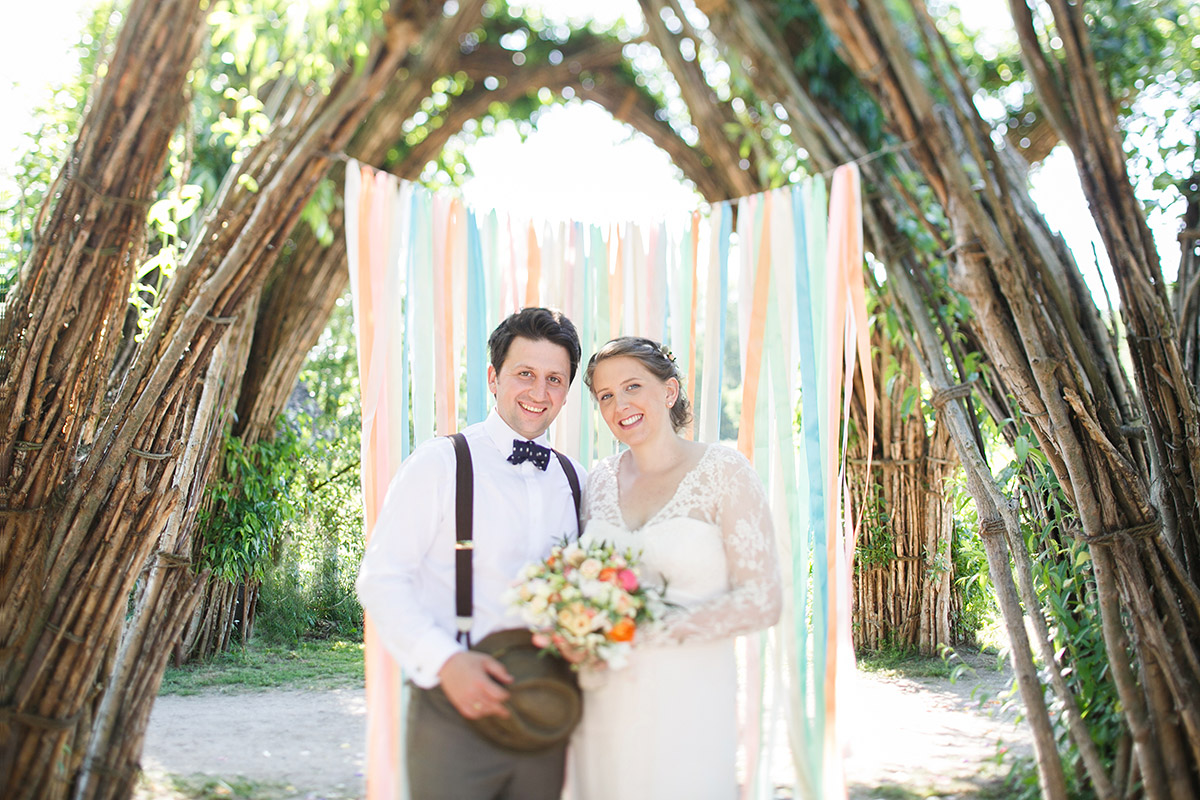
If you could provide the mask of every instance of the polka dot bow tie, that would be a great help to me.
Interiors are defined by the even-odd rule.
[[[513,439],[513,451],[507,460],[513,464],[520,464],[526,461],[531,461],[538,469],[545,471],[549,463],[551,450],[548,448],[529,441]]]

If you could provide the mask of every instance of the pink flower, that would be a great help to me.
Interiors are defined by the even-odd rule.
[[[623,589],[628,592],[632,592],[637,590],[639,586],[638,575],[632,570],[627,568],[621,570],[618,574],[618,579]]]

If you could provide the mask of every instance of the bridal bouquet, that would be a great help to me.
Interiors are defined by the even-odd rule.
[[[630,549],[619,553],[614,546],[603,543],[592,544],[564,543],[553,548],[545,560],[527,565],[506,598],[512,611],[520,616],[534,633],[534,643],[548,652],[561,656],[568,650],[583,654],[586,661],[605,662],[609,668],[618,669],[624,665],[638,628],[661,617],[665,605],[659,592],[642,584],[634,553]]]

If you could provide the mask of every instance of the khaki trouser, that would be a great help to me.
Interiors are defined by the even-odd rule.
[[[406,732],[406,757],[411,800],[558,800],[563,790],[566,744],[537,753],[516,753],[500,748],[477,735],[452,705],[440,687],[428,690],[411,685]]]

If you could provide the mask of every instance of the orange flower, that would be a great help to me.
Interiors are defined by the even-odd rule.
[[[615,582],[618,575],[618,570],[611,567],[607,567],[602,569],[598,576],[598,580],[605,582]]]
[[[610,630],[607,634],[607,638],[611,641],[618,642],[627,642],[632,641],[636,628],[636,626],[630,618],[626,617],[617,622]]]

